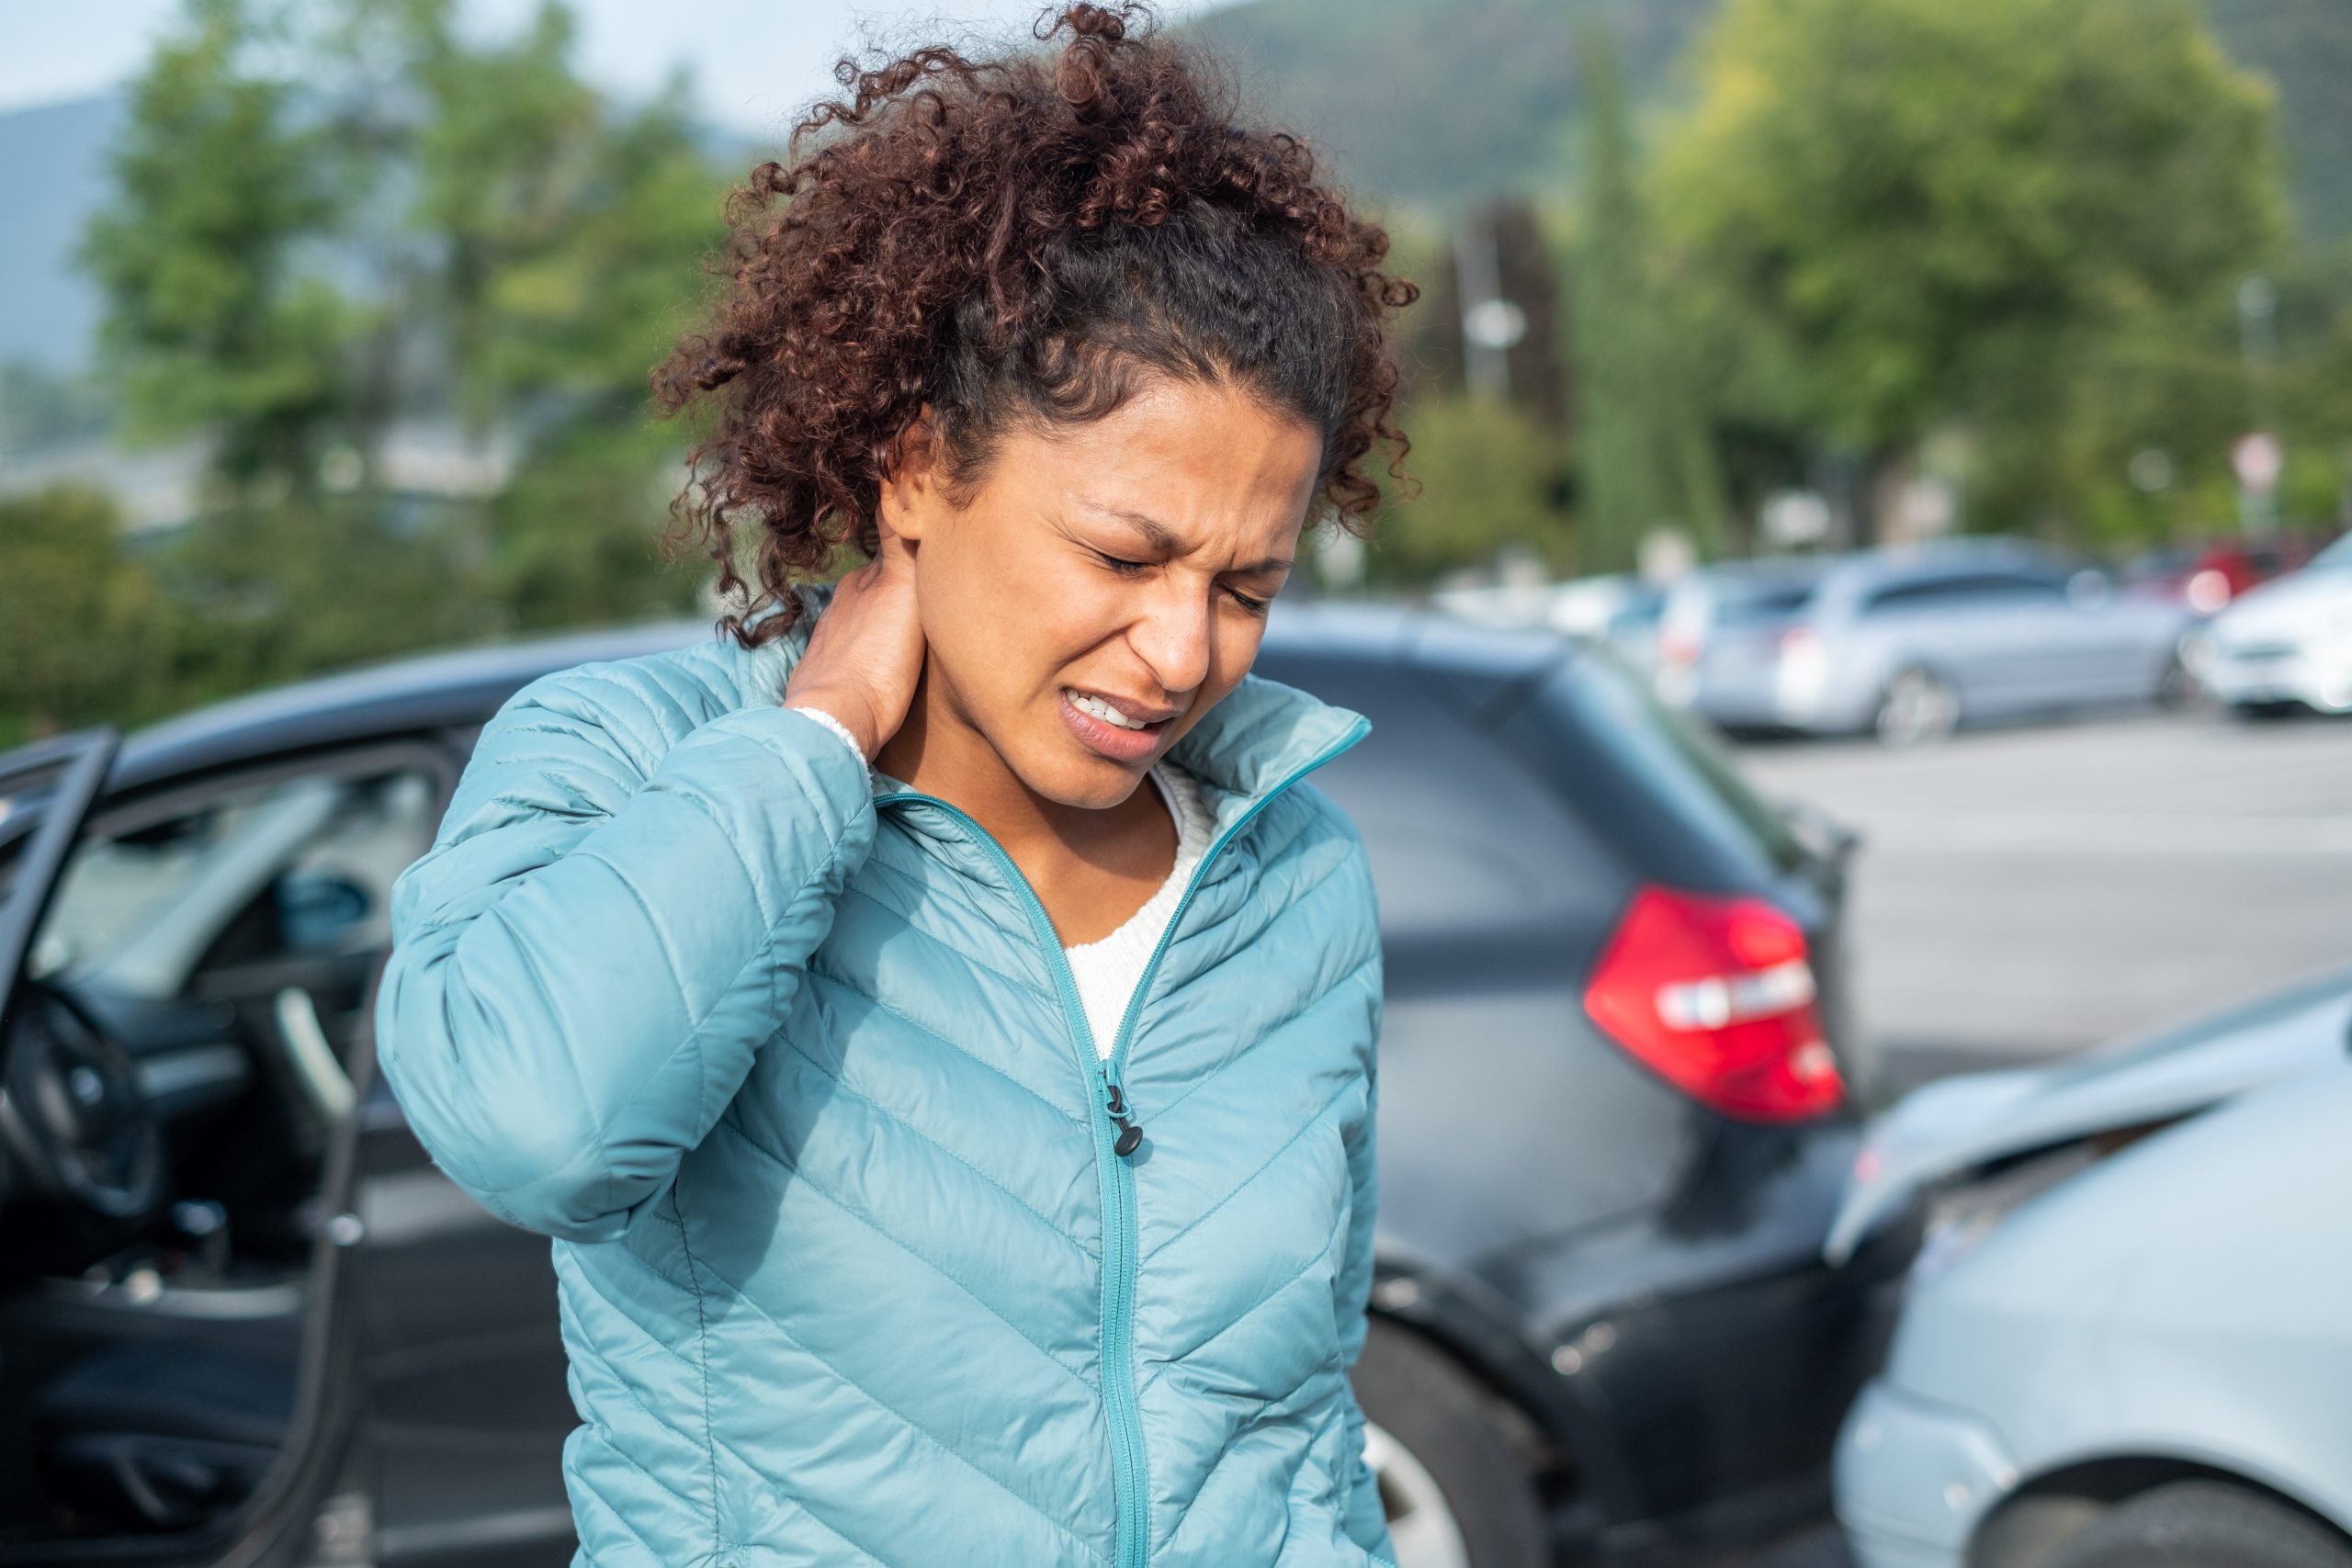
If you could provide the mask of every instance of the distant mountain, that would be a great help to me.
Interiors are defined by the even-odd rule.
[[[1652,98],[1672,85],[1678,55],[1715,14],[1718,0],[1246,0],[1204,16],[1188,28],[1233,62],[1255,101],[1324,147],[1354,188],[1447,211],[1506,190],[1529,191],[1563,177],[1580,94],[1573,56],[1579,22],[1598,16],[1611,27],[1633,93]],[[2206,0],[2215,30],[2233,57],[2278,81],[2295,197],[2305,232],[2319,238],[2352,235],[2352,4],[2345,0]]]
[[[2305,233],[2317,239],[2352,236],[2352,5],[2344,0],[2205,0],[2216,31],[2233,58],[2271,76],[2281,89],[2282,128],[2298,210]]]
[[[106,152],[122,120],[126,102],[119,93],[0,114],[0,362],[16,361],[67,371],[87,363],[99,314],[96,291],[72,269],[70,259],[87,215],[103,198],[107,178]]]
[[[1597,17],[1613,30],[1632,90],[1650,98],[1671,89],[1678,55],[1714,13],[1718,0],[1241,0],[1186,25],[1232,64],[1251,98],[1311,136],[1356,189],[1442,210],[1456,209],[1502,191],[1529,191],[1563,178],[1578,110],[1575,42],[1580,22]],[[0,115],[0,358],[67,373],[89,364],[99,312],[97,295],[69,261],[87,216],[106,197],[106,150],[122,122],[126,98],[121,92]],[[2205,0],[2218,34],[2233,57],[2277,80],[2297,203],[2305,234],[2326,239],[2352,235],[2352,0]],[[713,133],[727,173],[739,175],[752,144]]]

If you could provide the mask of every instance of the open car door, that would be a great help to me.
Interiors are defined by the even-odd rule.
[[[16,1035],[19,983],[28,972],[30,953],[82,823],[102,787],[119,738],[109,727],[35,742],[0,757],[0,1249],[12,1244],[5,1224],[7,1201],[17,1188],[52,1177],[48,1167],[69,1151],[50,1153],[32,1145],[42,1131],[37,1107],[27,1102],[42,1090],[23,1067],[14,1072],[9,1043]],[[92,1081],[68,1066],[62,1086],[70,1092],[64,1110],[70,1115],[82,1097],[71,1091]],[[6,1345],[0,1345],[0,1379],[7,1375]]]
[[[104,1562],[166,1568],[309,1568],[368,1561],[365,1501],[352,1490],[365,1461],[353,1441],[350,1309],[341,1265],[357,1224],[346,1213],[354,1128],[346,1127],[327,1164],[320,1237],[303,1285],[298,1397],[289,1419],[265,1438],[235,1429],[257,1403],[230,1359],[210,1357],[217,1340],[185,1332],[204,1305],[240,1306],[252,1292],[217,1292],[199,1303],[146,1266],[118,1272],[87,1260],[132,1238],[141,1246],[175,1220],[171,1158],[151,1094],[153,1063],[128,1049],[107,1013],[86,1005],[69,974],[69,943],[47,931],[87,840],[119,805],[104,797],[119,737],[108,727],[41,740],[0,756],[0,1568]],[[59,1476],[112,1478],[122,1517],[110,1517],[71,1497]],[[261,1459],[230,1502],[208,1509],[205,1499],[240,1444]]]
[[[29,744],[0,757],[0,1021],[6,1019],[32,942],[49,906],[77,833],[103,784],[118,746],[118,733],[108,726]],[[0,1164],[0,1192],[6,1191],[6,1168]]]

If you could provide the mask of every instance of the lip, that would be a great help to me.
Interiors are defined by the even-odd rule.
[[[1141,703],[1095,689],[1069,687],[1066,688],[1091,697],[1115,709],[1125,717],[1148,725],[1159,723],[1178,716],[1180,710]]]
[[[1139,762],[1151,755],[1174,716],[1170,714],[1138,729],[1125,729],[1103,721],[1077,708],[1064,692],[1057,691],[1057,706],[1066,724],[1082,743],[1104,757],[1125,763]],[[1135,713],[1135,706],[1104,694],[1087,692],[1125,714]]]

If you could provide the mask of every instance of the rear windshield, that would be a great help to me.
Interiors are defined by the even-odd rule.
[[[1347,813],[1364,838],[1377,886],[1383,931],[1390,940],[1489,928],[1532,930],[1613,908],[1623,892],[1617,859],[1579,812],[1510,748],[1479,727],[1458,694],[1386,661],[1278,656],[1259,660],[1259,671],[1366,715],[1374,728],[1362,743],[1312,777]]]
[[[1800,583],[1744,584],[1729,587],[1720,592],[1713,617],[1717,626],[1733,626],[1791,618],[1802,613],[1815,593],[1815,583],[1807,581]]]
[[[1504,719],[1501,729],[1603,833],[1618,841],[1644,874],[1689,887],[1750,890],[1804,863],[1808,852],[1783,816],[1750,786],[1724,743],[1692,718],[1655,698],[1644,682],[1604,649],[1587,647],[1557,666],[1526,704]]]

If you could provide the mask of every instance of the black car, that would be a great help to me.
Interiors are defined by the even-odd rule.
[[[1640,1548],[1754,1542],[1826,1515],[1827,1458],[1840,1415],[1879,1358],[1915,1233],[1898,1224],[1842,1269],[1817,1256],[1857,1139],[1839,931],[1845,837],[1753,795],[1717,750],[1599,649],[1541,633],[1494,633],[1414,612],[1316,604],[1278,610],[1256,669],[1371,716],[1372,738],[1317,776],[1367,836],[1380,890],[1388,975],[1380,1121],[1382,1253],[1359,1389],[1404,1568],[1503,1568]],[[480,727],[517,687],[544,671],[708,637],[698,622],[609,631],[407,660],[245,697],[138,733],[67,735],[0,758],[0,1562],[560,1564],[572,1551],[560,1449],[578,1420],[568,1395],[548,1242],[491,1218],[431,1166],[371,1066],[369,1028],[392,879],[426,847]]]

